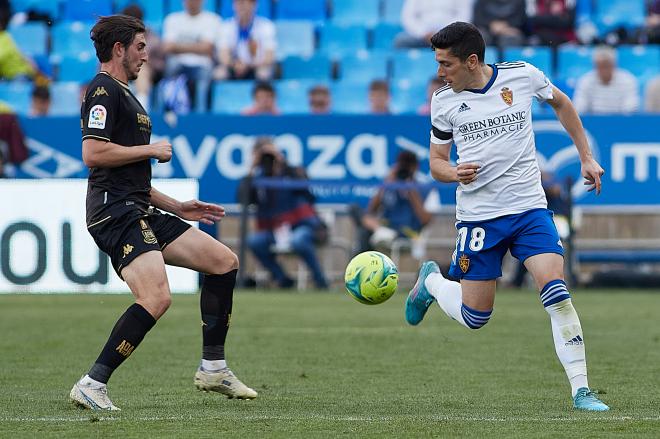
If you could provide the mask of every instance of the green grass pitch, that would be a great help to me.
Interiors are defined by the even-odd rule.
[[[260,393],[255,401],[228,400],[219,395],[198,392],[191,383],[201,350],[200,322],[197,295],[175,295],[172,307],[127,362],[113,376],[108,393],[122,411],[115,414],[83,411],[66,402],[70,387],[92,363],[116,319],[132,301],[129,295],[65,295],[31,296],[0,295],[0,437],[282,437],[453,437],[554,438],[653,437],[660,436],[660,296],[647,291],[573,291],[574,300],[586,335],[590,383],[613,409],[606,413],[577,413],[571,409],[570,390],[553,348],[548,318],[534,292],[499,291],[491,323],[473,333],[449,320],[435,304],[419,327],[408,327],[403,320],[403,292],[380,306],[361,305],[343,293],[277,293],[237,292],[227,348],[228,363],[239,377]]]

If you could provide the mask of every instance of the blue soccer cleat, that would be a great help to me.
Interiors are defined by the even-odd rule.
[[[419,273],[418,278],[413,288],[408,295],[405,306],[405,317],[407,322],[411,325],[417,325],[422,321],[428,309],[435,299],[428,291],[425,285],[425,281],[429,274],[434,273],[439,273],[440,269],[436,263],[432,261],[427,261],[422,264]]]
[[[608,411],[609,407],[597,398],[595,393],[588,388],[583,387],[578,389],[576,394],[574,398],[574,408],[579,410],[592,411]]]

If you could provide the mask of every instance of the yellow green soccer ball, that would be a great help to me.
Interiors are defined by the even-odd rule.
[[[382,303],[391,297],[397,289],[399,275],[397,268],[391,259],[384,254],[376,251],[368,251],[356,255],[349,263],[346,269],[345,276],[345,285],[348,292],[352,297],[361,303],[370,305]]]

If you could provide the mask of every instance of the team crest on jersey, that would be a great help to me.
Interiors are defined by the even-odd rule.
[[[513,92],[507,87],[503,87],[500,94],[503,100],[507,105],[511,106],[513,102]]]
[[[106,90],[103,86],[98,86],[100,87],[97,87],[92,96],[92,98],[99,96],[106,95],[104,96],[109,96],[109,95]]]
[[[105,128],[106,121],[107,115],[107,111],[104,106],[100,105],[96,105],[91,108],[89,115],[88,124],[88,128],[103,129]]]
[[[458,262],[459,267],[463,273],[467,272],[469,268],[470,262],[469,258],[464,254],[462,254],[459,259]]]

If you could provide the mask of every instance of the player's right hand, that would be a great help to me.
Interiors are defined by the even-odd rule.
[[[463,184],[468,184],[477,179],[478,171],[481,166],[476,163],[461,163],[456,167],[458,181]]]
[[[164,163],[170,161],[172,156],[172,146],[170,142],[166,140],[162,140],[157,142],[150,145],[152,149],[152,157],[158,159],[158,163]]]

